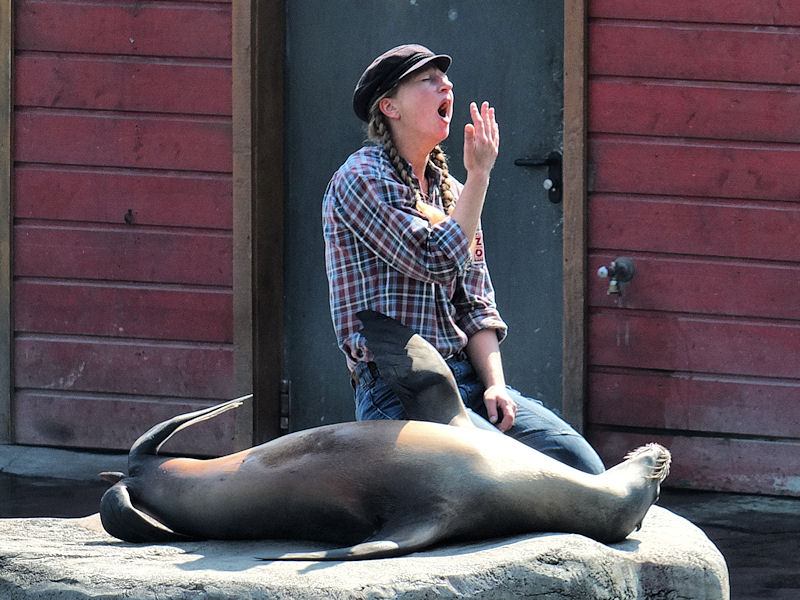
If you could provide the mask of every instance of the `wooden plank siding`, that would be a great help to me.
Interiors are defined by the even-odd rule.
[[[18,0],[14,3],[13,124],[13,262],[14,352],[13,442],[24,444],[125,450],[146,428],[161,420],[233,396],[233,278],[231,1],[93,2],[86,1]],[[202,454],[228,453],[237,445],[235,417],[229,413],[170,442],[170,450]]]
[[[13,168],[11,154],[11,141],[12,137],[11,120],[13,101],[11,92],[13,44],[12,36],[13,0],[0,0],[0,445],[12,442],[11,415],[11,405],[13,396],[11,358],[13,347],[13,326],[10,301],[12,293],[11,253],[13,224],[11,178]]]
[[[590,176],[588,243],[588,436],[609,463],[642,441],[659,441],[673,449],[675,464],[669,484],[686,488],[800,496],[800,201],[800,6],[775,0],[721,2],[589,0],[588,145]],[[620,255],[633,257],[637,274],[621,295],[607,295],[608,282],[593,274]]]

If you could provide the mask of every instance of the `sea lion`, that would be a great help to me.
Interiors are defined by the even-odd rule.
[[[128,542],[154,542],[196,539],[286,539],[322,541],[342,546],[328,551],[287,554],[262,559],[337,560],[381,558],[406,554],[448,540],[482,539],[529,532],[554,531],[579,533],[603,542],[617,542],[637,528],[658,495],[660,484],[669,471],[670,454],[655,443],[636,450],[623,462],[599,475],[590,475],[567,466],[504,435],[475,428],[460,418],[447,383],[447,366],[435,350],[415,334],[383,316],[365,313],[361,318],[381,373],[395,382],[414,414],[431,412],[435,418],[465,426],[421,421],[366,421],[336,424],[297,432],[244,451],[214,459],[203,460],[157,456],[158,448],[177,431],[241,405],[245,397],[174,418],[152,428],[135,442],[129,454],[129,475],[108,474],[116,482],[103,496],[99,513],[106,532]],[[449,409],[437,412],[418,404],[433,387],[446,396]],[[417,390],[415,374],[425,383]],[[376,335],[387,343],[386,347],[373,340]]]

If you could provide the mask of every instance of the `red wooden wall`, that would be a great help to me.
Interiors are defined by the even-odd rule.
[[[13,424],[16,443],[125,449],[152,423],[230,396],[233,385],[232,334],[231,1],[97,2],[93,1],[17,0],[14,5],[15,57],[13,65],[14,115],[14,215],[13,306],[15,327]],[[224,452],[232,448],[233,418],[227,414],[179,438],[172,448],[190,452]]]
[[[589,436],[609,462],[616,462],[627,450],[646,440],[661,441],[674,452],[674,467],[668,483],[686,487],[800,496],[800,31],[800,4],[778,1],[590,0],[589,50],[590,274],[620,255],[633,257],[638,273],[620,297],[606,294],[608,282],[591,275],[589,334]]]

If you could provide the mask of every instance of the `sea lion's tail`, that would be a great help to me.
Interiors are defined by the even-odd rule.
[[[226,402],[193,412],[180,415],[154,426],[137,439],[132,446],[129,455],[129,463],[134,457],[145,455],[156,455],[163,444],[178,431],[201,421],[213,418],[224,412],[238,407],[246,400],[252,398],[252,393]]]

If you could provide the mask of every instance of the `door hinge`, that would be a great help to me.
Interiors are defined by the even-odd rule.
[[[282,433],[288,433],[290,426],[291,400],[291,382],[287,379],[281,379],[280,396],[280,422],[279,426]]]

